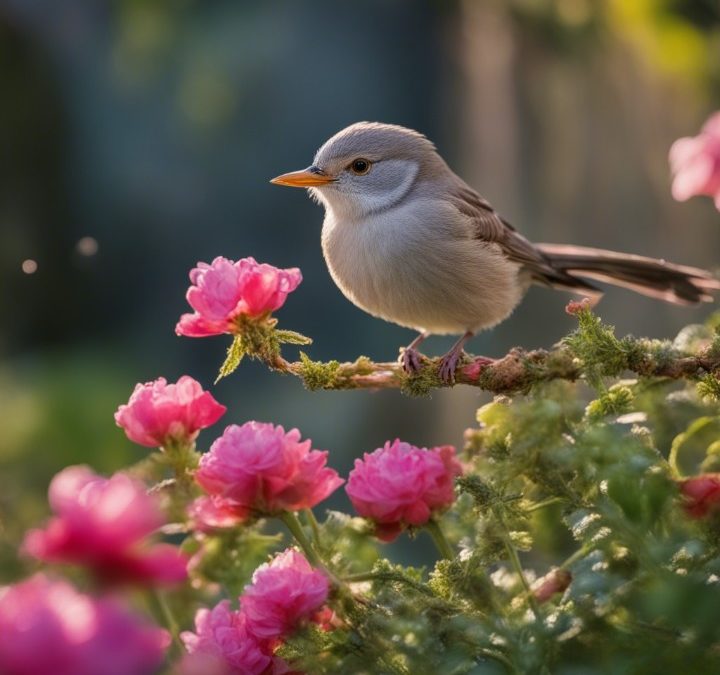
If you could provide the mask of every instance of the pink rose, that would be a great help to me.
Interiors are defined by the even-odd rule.
[[[223,600],[211,610],[203,608],[196,613],[195,620],[196,633],[182,632],[181,638],[190,656],[183,666],[183,672],[194,672],[215,675],[258,675],[273,671],[273,661],[281,661],[272,657],[272,651],[269,643],[258,639],[249,631],[245,615],[241,612],[231,610],[229,600]]]
[[[323,572],[313,569],[303,555],[293,549],[288,549],[275,557],[272,561],[257,568],[253,575],[252,583],[246,587],[240,599],[242,612],[247,616],[248,628],[259,640],[275,640],[287,636],[304,621],[312,620],[325,603],[329,592],[329,581]]]
[[[708,119],[698,136],[678,139],[671,147],[669,155],[671,170],[674,175],[672,186],[672,196],[679,201],[684,201],[695,195],[707,195],[714,198],[716,207],[720,210],[720,111]]]
[[[243,521],[248,515],[248,510],[231,500],[215,496],[203,496],[195,499],[188,508],[188,514],[195,529],[204,532],[233,527]]]
[[[109,582],[127,581],[148,584],[182,582],[186,577],[187,560],[177,547],[166,544],[151,545],[146,538],[165,522],[155,496],[147,494],[145,486],[120,472],[108,479],[97,475],[84,465],[65,468],[54,477],[49,487],[49,503],[56,515],[48,523],[44,530],[36,529],[27,533],[23,546],[25,553],[48,562],[73,563],[88,566],[102,579]]]
[[[680,481],[680,491],[684,499],[683,507],[689,516],[697,519],[702,518],[712,511],[717,511],[720,506],[720,473],[709,473],[700,475]]]
[[[191,285],[186,296],[195,313],[182,315],[176,327],[176,334],[191,337],[199,337],[238,332],[237,319],[242,316],[254,319],[262,317],[282,307],[289,293],[295,290],[303,278],[298,268],[280,269],[268,264],[258,264],[251,256],[235,262],[222,257],[216,257],[210,265],[200,262],[190,273]]]
[[[53,581],[40,573],[16,585],[0,589],[0,671],[5,675],[151,675],[161,666],[170,639],[167,632],[130,613],[122,606],[110,599],[96,599],[78,592],[67,581]]]
[[[362,460],[356,459],[354,468],[349,474],[346,491],[353,505],[359,514],[374,521],[376,525],[376,534],[382,541],[393,541],[406,525],[419,526],[428,522],[434,513],[450,506],[454,500],[454,478],[462,473],[462,468],[455,455],[455,449],[451,446],[436,447],[429,450],[396,440],[369,454],[365,453]]]
[[[294,511],[314,506],[332,493],[344,482],[334,470],[326,467],[327,453],[312,449],[310,440],[300,441],[300,433],[296,428],[285,433],[283,427],[252,421],[241,426],[233,425],[227,427],[222,436],[213,443],[209,452],[202,456],[195,480],[210,494],[234,502],[238,514],[253,512],[261,514],[273,514],[283,511]]]
[[[167,384],[165,378],[160,378],[152,382],[137,385],[127,404],[119,407],[115,415],[116,424],[124,429],[129,439],[139,444],[150,447],[160,447],[173,442],[188,444],[195,439],[200,430],[213,425],[227,411],[226,407],[218,403],[210,393],[203,390],[199,382],[188,376],[183,376],[174,384]]]

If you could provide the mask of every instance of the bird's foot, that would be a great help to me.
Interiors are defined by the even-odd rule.
[[[442,357],[439,370],[439,376],[442,382],[447,385],[454,384],[455,378],[455,372],[459,363],[466,355],[462,348],[462,347],[452,349]]]
[[[421,359],[422,355],[418,350],[411,346],[403,349],[400,358],[400,362],[404,372],[411,376],[417,375],[420,371],[422,367]]]

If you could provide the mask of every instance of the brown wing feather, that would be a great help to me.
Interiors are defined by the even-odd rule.
[[[630,289],[642,294],[676,304],[694,304],[713,301],[712,293],[720,291],[720,281],[709,271],[640,256],[572,245],[534,244],[527,240],[499,215],[487,201],[460,180],[450,191],[450,200],[460,212],[472,220],[475,238],[499,245],[507,258],[522,265],[534,282],[591,296],[596,302],[602,292],[580,277],[590,278]]]
[[[565,272],[554,268],[546,256],[495,211],[490,203],[466,185],[461,183],[449,192],[450,200],[458,211],[473,221],[475,239],[498,244],[507,258],[522,265],[529,273],[534,282],[594,296],[601,296],[601,291],[592,285]]]

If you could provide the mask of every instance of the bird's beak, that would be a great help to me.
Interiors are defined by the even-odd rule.
[[[270,182],[277,185],[281,185],[293,187],[311,187],[324,185],[335,181],[335,179],[328,175],[321,169],[315,166],[311,166],[306,169],[283,174],[272,179]]]

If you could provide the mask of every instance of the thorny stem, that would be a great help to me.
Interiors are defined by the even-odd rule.
[[[438,522],[434,519],[430,519],[425,526],[425,528],[430,535],[438,551],[442,557],[448,560],[453,560],[455,557],[455,553],[444,534]]]

